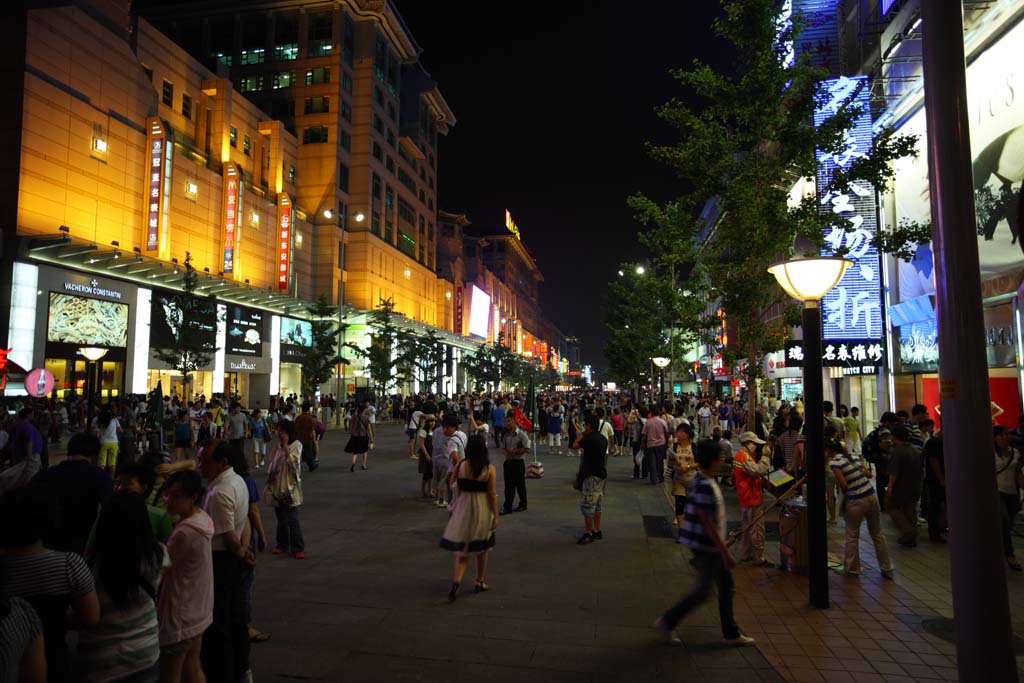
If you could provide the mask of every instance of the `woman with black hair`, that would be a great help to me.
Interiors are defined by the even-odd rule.
[[[114,493],[103,507],[97,525],[93,569],[100,606],[100,619],[98,623],[80,632],[77,667],[83,683],[102,683],[119,681],[132,676],[133,681],[156,680],[159,672],[159,641],[155,599],[163,572],[170,564],[166,548],[154,538],[144,497],[128,490]]]
[[[162,583],[158,603],[161,683],[200,683],[204,680],[200,657],[203,631],[213,622],[213,572],[211,542],[214,531],[213,521],[200,505],[204,491],[200,474],[192,469],[174,473],[167,481],[163,490],[163,500],[168,512],[179,519],[167,543],[167,551],[171,564]]]
[[[292,553],[295,559],[304,559],[304,541],[299,521],[299,508],[303,502],[301,482],[302,443],[296,437],[296,431],[293,421],[281,421],[277,431],[278,441],[268,460],[268,478],[266,488],[266,496],[274,507],[277,523],[276,544],[272,554]]]
[[[108,469],[112,478],[117,464],[119,449],[119,437],[122,432],[121,426],[109,408],[105,408],[96,419],[96,427],[95,432],[100,440],[100,448],[98,462],[99,467]]]
[[[350,472],[354,472],[357,460],[361,454],[362,462],[361,469],[366,471],[368,452],[372,446],[372,429],[370,418],[366,412],[367,402],[358,404],[352,417],[350,428],[350,437],[344,449],[345,453],[350,453],[352,457]]]
[[[478,434],[467,439],[466,458],[456,466],[457,481],[452,506],[452,513],[440,543],[442,548],[456,553],[453,581],[448,597],[450,602],[456,599],[469,557],[475,554],[477,576],[474,586],[477,593],[490,589],[485,582],[488,552],[495,544],[495,533],[498,523],[498,515],[495,468],[489,462],[486,440]]]
[[[32,606],[24,599],[8,595],[5,588],[6,570],[5,565],[0,561],[0,681],[19,681],[19,683],[47,683],[45,648],[42,623]]]
[[[31,484],[6,492],[0,499],[0,549],[6,576],[0,579],[0,593],[22,598],[32,606],[41,621],[44,636],[46,667],[50,681],[65,681],[69,667],[65,640],[67,630],[94,625],[101,616],[93,577],[81,556],[75,553],[54,551],[44,547],[43,539],[50,535],[58,520],[56,499],[51,489],[45,485]],[[0,647],[6,645],[6,639],[0,639]],[[69,606],[72,617],[68,618]]]

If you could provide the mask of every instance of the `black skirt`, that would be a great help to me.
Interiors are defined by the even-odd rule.
[[[352,435],[344,448],[345,452],[352,454],[362,454],[368,452],[369,448],[369,436],[358,436]]]

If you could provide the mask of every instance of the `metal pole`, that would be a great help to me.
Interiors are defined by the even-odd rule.
[[[994,487],[991,450],[992,433],[987,359],[983,339],[984,329],[967,104],[962,7],[960,2],[922,2],[925,97],[939,348],[940,394],[943,424],[950,545],[950,559],[959,681],[1018,681],[1012,641],[1012,632],[1002,544],[996,519],[1000,517]]]
[[[809,590],[810,603],[813,607],[826,609],[830,607],[827,556],[827,541],[823,430],[822,329],[819,302],[807,301],[803,310],[802,322],[804,353],[804,394],[805,420],[804,424],[805,446],[805,469],[807,473],[807,511]]]
[[[345,262],[344,256],[345,248],[345,227],[339,224],[342,234],[339,251],[339,262],[341,266],[341,274],[339,284],[339,298],[338,302],[339,316],[339,337],[337,354],[340,358],[343,354],[345,326],[345,306],[344,302]],[[345,364],[343,362],[338,364],[336,372],[335,413],[335,426],[341,426],[341,408],[344,403],[342,396],[342,387]]]

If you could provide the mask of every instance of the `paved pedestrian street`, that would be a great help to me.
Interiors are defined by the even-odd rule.
[[[930,632],[933,619],[952,615],[946,548],[926,543],[910,551],[892,543],[897,581],[882,581],[869,542],[861,550],[868,572],[858,580],[831,575],[833,608],[824,612],[807,607],[806,578],[741,564],[736,570],[736,621],[758,644],[752,649],[722,645],[714,599],[680,625],[681,648],[659,645],[651,625],[661,612],[691,587],[694,577],[687,550],[670,539],[645,534],[644,515],[672,519],[668,500],[660,488],[634,481],[629,457],[611,458],[603,518],[604,540],[582,547],[575,545],[583,526],[571,480],[579,460],[538,451],[547,476],[528,482],[529,511],[501,517],[488,571],[489,592],[474,595],[472,562],[457,602],[447,603],[453,556],[437,547],[448,514],[420,497],[418,476],[399,425],[378,425],[378,441],[366,471],[349,472],[350,459],[342,450],[348,433],[332,429],[321,446],[322,467],[304,477],[305,503],[301,510],[307,560],[262,554],[257,565],[254,624],[273,637],[251,649],[256,681],[557,681],[858,681],[956,680],[953,644]],[[1024,576],[1010,576],[1016,631],[1024,632],[1020,619]],[[840,553],[842,528],[831,531],[830,551]],[[271,508],[262,508],[270,540],[276,527]],[[499,475],[499,506],[502,500],[500,451],[491,450]],[[778,562],[778,547],[770,535],[768,558]],[[739,518],[734,497],[729,501],[731,521]]]

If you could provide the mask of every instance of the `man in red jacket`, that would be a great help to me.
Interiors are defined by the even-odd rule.
[[[738,556],[739,561],[752,561],[752,567],[772,567],[774,564],[764,558],[765,525],[762,519],[752,523],[762,510],[763,500],[763,478],[769,472],[771,459],[769,455],[759,452],[759,447],[766,443],[752,432],[745,432],[739,438],[742,447],[733,457],[734,480],[741,510],[742,528],[746,529],[741,538]]]

